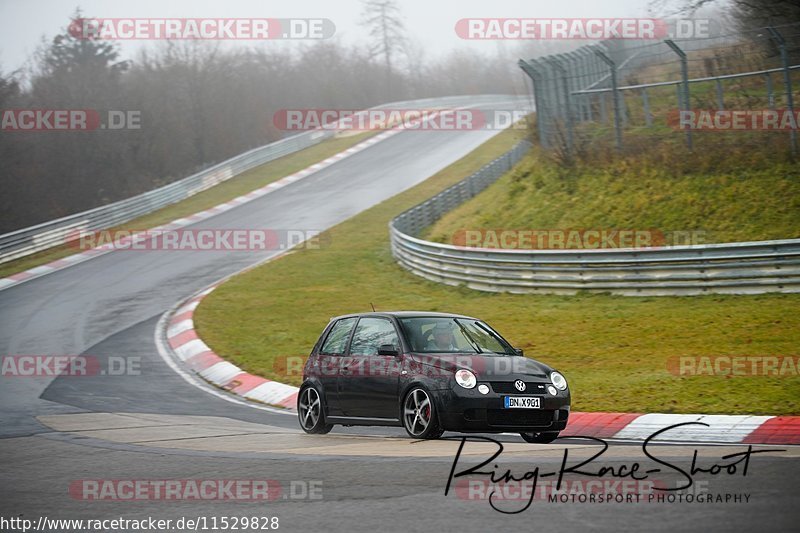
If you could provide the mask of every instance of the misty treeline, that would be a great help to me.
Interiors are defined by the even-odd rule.
[[[141,127],[137,130],[100,130],[89,132],[0,132],[0,197],[1,201],[0,234],[128,197],[186,176],[209,165],[288,135],[272,126],[273,113],[284,108],[329,108],[356,109],[393,101],[446,95],[524,92],[523,73],[515,66],[516,54],[496,55],[454,52],[437,59],[425,60],[423,52],[407,42],[388,72],[386,58],[364,46],[344,44],[336,39],[299,44],[291,47],[266,44],[245,49],[205,42],[189,41],[149,44],[130,61],[121,59],[117,46],[108,42],[77,39],[65,31],[42,46],[22,72],[0,74],[0,109],[97,109],[105,120],[105,110],[141,111]]]
[[[652,14],[673,17],[678,16],[715,15],[731,23],[731,29],[741,32],[746,32],[772,26],[778,27],[800,21],[800,1],[796,0],[650,0],[648,6]]]

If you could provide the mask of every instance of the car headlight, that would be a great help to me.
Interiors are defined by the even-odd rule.
[[[455,379],[458,385],[464,388],[470,389],[474,387],[477,382],[476,378],[474,374],[468,370],[460,369],[455,374]]]
[[[565,390],[567,387],[567,382],[563,375],[558,372],[553,371],[550,375],[551,381],[554,386],[560,390]]]

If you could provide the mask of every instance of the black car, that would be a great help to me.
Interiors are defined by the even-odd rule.
[[[467,316],[438,313],[405,311],[355,314],[333,318],[320,336],[304,368],[297,406],[300,425],[308,433],[321,434],[329,432],[334,424],[403,426],[412,438],[436,439],[445,431],[478,432],[519,432],[527,442],[550,443],[567,424],[570,407],[570,392],[565,378],[548,366],[526,357],[483,321]]]

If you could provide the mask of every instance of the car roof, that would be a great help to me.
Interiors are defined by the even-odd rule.
[[[476,318],[464,315],[451,313],[446,313],[426,311],[382,311],[378,312],[371,312],[355,313],[332,317],[331,321],[343,318],[373,316],[373,317],[377,316],[403,318],[407,318],[418,317],[422,318],[429,317],[454,318],[472,319],[477,320]]]

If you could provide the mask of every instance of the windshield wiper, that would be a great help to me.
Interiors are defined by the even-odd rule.
[[[488,335],[498,342],[501,346],[505,344],[502,340],[496,333],[486,326],[481,323],[476,321],[474,325],[486,332]],[[501,352],[493,351],[493,353],[501,355],[516,355],[516,353],[513,353],[513,348],[510,353],[508,350]],[[506,346],[506,348],[510,348],[510,346]]]
[[[454,320],[461,330],[465,337],[470,343],[477,353],[485,353],[481,346],[471,337],[464,326],[456,318]]]

